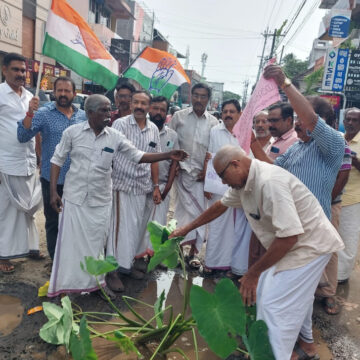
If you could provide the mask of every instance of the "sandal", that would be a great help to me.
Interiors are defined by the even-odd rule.
[[[28,257],[33,260],[44,260],[46,258],[45,255],[41,254],[40,251],[36,250],[31,250],[29,253]]]
[[[185,257],[185,261],[190,268],[190,269],[195,270],[199,270],[201,266],[201,262],[199,258],[195,255],[188,255]]]
[[[0,260],[0,271],[4,274],[10,274],[14,272],[15,271],[15,267],[10,261],[6,260]]]
[[[331,297],[327,297],[323,298],[322,303],[324,310],[328,315],[336,315],[340,312],[341,308],[340,305],[333,296]]]
[[[298,343],[296,343],[293,352],[294,352],[298,355],[298,359],[296,360],[320,360],[320,358],[318,354],[310,355],[305,352]]]
[[[213,277],[217,273],[216,269],[212,269],[205,266],[202,266],[199,272],[200,276],[205,277],[203,278]]]

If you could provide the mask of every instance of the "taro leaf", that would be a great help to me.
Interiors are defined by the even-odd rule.
[[[82,269],[92,275],[97,276],[116,270],[119,266],[116,260],[113,256],[108,256],[104,259],[95,259],[94,257],[90,256],[85,256],[85,266],[81,261],[80,265]]]
[[[199,332],[206,341],[211,349],[222,358],[228,357],[238,346],[238,341],[237,337],[244,335],[246,326],[246,315],[244,306],[239,292],[231,280],[224,279],[219,282],[215,288],[214,294],[209,293],[199,286],[193,285],[191,289],[190,298],[190,305],[192,310],[192,314],[197,323]]]
[[[72,356],[74,360],[97,360],[98,358],[92,346],[90,338],[90,333],[88,329],[87,330],[87,325],[85,316],[83,316],[80,321],[80,327],[79,336],[78,336],[71,332],[70,343],[70,348]]]
[[[154,249],[155,252],[149,263],[147,271],[149,272],[155,268],[158,264],[162,263],[169,268],[174,268],[177,266],[179,257],[178,248],[177,244],[184,239],[181,237],[175,237],[168,240],[159,246],[157,250]]]
[[[163,237],[164,233],[166,234],[165,230],[164,232],[165,226],[160,225],[157,221],[153,221],[148,223],[147,228],[150,234],[150,240],[153,248],[155,252],[157,251],[160,246],[164,241],[163,242]],[[166,239],[167,241],[167,237],[166,235]]]
[[[142,355],[135,346],[131,339],[125,335],[125,334],[118,330],[114,332],[115,337],[109,336],[106,337],[107,340],[115,342],[121,350],[127,354],[131,353],[135,353],[140,360],[144,357]]]
[[[63,307],[60,307],[52,303],[44,302],[43,305],[43,310],[49,321],[41,327],[39,334],[41,338],[45,341],[49,343],[58,345],[62,344],[66,346],[67,350],[69,350],[70,335],[73,329],[75,332],[77,329],[73,324],[73,316],[70,299],[66,295],[61,301]]]
[[[165,300],[165,290],[163,290],[161,294],[157,299],[154,305],[154,311],[156,316],[156,320],[157,326],[158,328],[162,327],[163,323],[163,311],[162,313],[163,304]]]
[[[269,343],[268,330],[266,323],[262,320],[258,320],[252,324],[250,328],[250,332],[248,340],[248,351],[250,355],[251,360],[275,360],[270,342]]]

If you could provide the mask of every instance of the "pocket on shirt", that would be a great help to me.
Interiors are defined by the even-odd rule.
[[[107,170],[109,170],[111,167],[114,153],[109,152],[102,150],[100,150],[100,153],[96,161],[96,165],[101,168]]]

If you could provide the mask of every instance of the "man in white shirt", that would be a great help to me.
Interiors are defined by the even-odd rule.
[[[62,293],[77,292],[90,292],[98,289],[94,278],[80,268],[80,262],[84,262],[84,256],[92,256],[97,258],[104,253],[106,238],[109,230],[112,196],[112,161],[116,152],[120,152],[133,162],[153,162],[168,159],[182,160],[186,154],[181,150],[165,153],[149,154],[139,150],[120,132],[106,126],[110,121],[110,102],[104,95],[90,95],[85,104],[85,111],[89,120],[72,126],[65,130],[51,160],[52,165],[50,178],[51,204],[56,211],[61,212],[59,220],[59,229],[50,283],[48,292],[48,296],[53,297]],[[70,169],[66,175],[62,200],[57,193],[57,181],[61,168],[69,153],[71,161]],[[100,280],[101,285],[106,285],[103,276]]]
[[[274,139],[271,134],[269,129],[270,125],[267,119],[269,114],[267,110],[262,110],[254,116],[253,123],[254,130],[255,132],[256,138],[260,143],[264,151],[266,151],[269,146],[270,145],[271,145],[274,140]]]
[[[249,244],[251,229],[242,210],[238,209],[229,208],[224,214],[209,224],[208,230],[208,236],[206,245],[205,262],[202,271],[203,276],[208,276],[214,274],[218,271],[230,270],[227,274],[230,278],[233,274],[238,275],[242,275],[247,271]],[[238,141],[231,131],[241,115],[241,108],[238,100],[233,99],[225,101],[222,105],[222,122],[211,129],[210,134],[210,140],[208,152],[214,154],[226,145],[231,145],[240,147]],[[208,204],[210,206],[222,198],[223,194],[215,194],[205,193],[205,196],[209,199]],[[207,167],[207,162],[204,166]]]
[[[181,168],[175,182],[176,193],[174,218],[178,221],[179,225],[185,224],[203,212],[205,208],[205,201],[203,185],[204,175],[204,161],[209,144],[210,134],[210,129],[219,123],[217,119],[206,111],[207,105],[211,97],[211,90],[205,83],[197,83],[191,90],[191,95],[192,107],[176,112],[168,126],[178,134],[180,148],[182,148],[191,155],[188,160],[180,164]],[[188,257],[187,257],[190,267],[199,269],[200,265],[200,260],[194,256],[200,250],[205,239],[205,226],[188,234],[183,244],[191,244],[192,246]]]
[[[270,341],[276,360],[298,359],[306,353],[307,358],[314,358],[316,351],[312,334],[312,314],[314,294],[322,273],[333,252],[342,249],[344,245],[340,237],[328,219],[316,198],[299,179],[285,170],[248,157],[238,147],[226,146],[219,151],[214,160],[214,168],[225,184],[231,186],[223,198],[190,223],[174,231],[170,236],[185,236],[188,232],[213,220],[225,212],[228,207],[242,207],[252,229],[267,251],[248,271],[240,280],[240,292],[246,305],[257,304],[257,318],[265,321],[268,327]],[[291,354],[298,338],[297,354]]]
[[[27,114],[31,116],[38,107],[39,101],[38,97],[34,97],[24,88],[26,67],[24,57],[18,54],[10,53],[4,57],[3,71],[6,81],[0,85],[0,217],[0,272],[5,273],[14,272],[14,266],[9,259],[27,256],[40,259],[39,248],[39,239],[34,219],[34,215],[41,206],[41,188],[36,173],[35,139],[23,144],[19,143],[17,137],[17,123],[23,120]]]

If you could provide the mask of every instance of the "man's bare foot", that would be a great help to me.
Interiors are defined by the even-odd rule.
[[[13,264],[8,260],[0,260],[0,271],[4,274],[9,274],[14,272],[15,270],[15,268]]]
[[[121,280],[118,275],[116,271],[114,271],[112,272],[107,274],[105,278],[106,283],[109,289],[116,292],[123,292],[125,289],[123,282]]]
[[[320,359],[318,355],[317,353],[316,355],[316,348],[314,343],[307,343],[304,341],[300,339],[299,338],[297,342],[295,345],[291,358],[291,360],[316,360]]]

